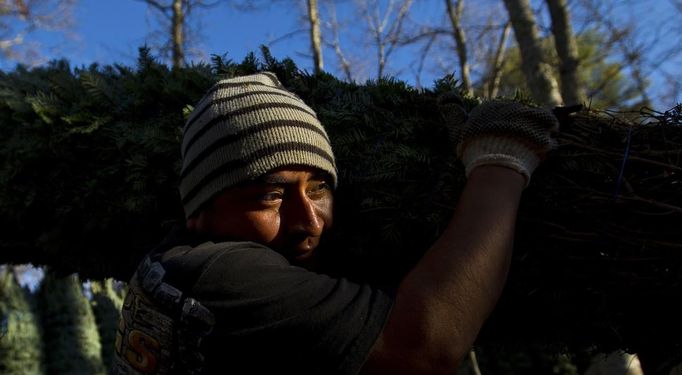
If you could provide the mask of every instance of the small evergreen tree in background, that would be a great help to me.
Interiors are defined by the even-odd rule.
[[[111,367],[111,363],[114,355],[114,347],[117,325],[120,318],[120,312],[123,301],[122,295],[114,288],[114,283],[112,279],[106,279],[102,281],[93,281],[91,284],[92,296],[91,303],[93,312],[96,319],[101,345],[102,361],[107,369]]]
[[[7,266],[0,268],[0,373],[6,375],[27,375],[42,374],[42,349],[39,322],[32,308],[32,294],[18,284],[16,276]]]
[[[39,303],[43,324],[46,359],[45,363],[47,372],[52,374],[69,375],[96,375],[105,373],[102,359],[100,338],[94,316],[88,300],[84,295],[81,283],[76,275],[60,277],[48,270],[42,282],[38,293]]]

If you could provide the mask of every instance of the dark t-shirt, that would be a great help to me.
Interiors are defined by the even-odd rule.
[[[159,255],[166,273],[164,281],[181,289],[188,295],[198,300],[214,314],[216,323],[212,332],[201,344],[207,373],[261,374],[288,372],[300,374],[356,374],[361,368],[384,325],[393,302],[391,293],[369,286],[308,271],[290,264],[283,256],[264,246],[250,242],[207,242],[194,247],[176,247]]]

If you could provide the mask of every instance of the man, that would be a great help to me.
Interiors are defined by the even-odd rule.
[[[311,109],[281,85],[276,76],[268,72],[221,81],[214,85],[196,107],[183,130],[182,149],[181,195],[187,219],[186,231],[171,237],[144,260],[130,284],[117,337],[114,373],[126,374],[177,373],[251,373],[294,372],[304,374],[452,374],[469,350],[501,292],[509,268],[515,220],[520,196],[537,164],[554,145],[550,134],[558,129],[557,121],[550,113],[511,102],[488,102],[475,108],[466,125],[457,151],[466,167],[468,180],[448,228],[393,292],[316,273],[316,249],[323,234],[332,226],[333,192],[337,182],[335,163],[327,134]]]

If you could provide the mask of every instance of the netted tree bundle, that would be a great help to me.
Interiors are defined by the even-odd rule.
[[[534,333],[550,342],[558,338],[579,346],[596,345],[602,350],[622,348],[641,353],[645,357],[658,357],[657,362],[672,364],[682,362],[682,346],[679,339],[682,332],[680,299],[682,290],[682,105],[664,113],[643,112],[633,120],[625,120],[619,115],[587,110],[577,116],[573,125],[564,127],[559,139],[561,146],[538,171],[525,195],[520,212],[515,257],[510,282],[496,318],[504,322],[510,336]]]
[[[520,339],[605,351],[621,347],[651,357],[651,351],[672,364],[681,361],[682,310],[678,303],[682,290],[682,118],[679,106],[665,113],[613,114],[588,109],[575,115],[572,121],[565,121],[559,138],[560,146],[535,173],[522,201],[512,271],[502,301],[481,336],[481,342],[514,345]],[[339,189],[340,218],[342,226],[332,244],[345,262],[345,272],[356,272],[363,278],[396,281],[437,237],[450,216],[464,179],[460,164],[453,157],[452,135],[460,124],[441,125],[448,116],[438,101],[445,93],[436,91],[427,101],[428,94],[385,88],[392,83],[384,82],[375,87],[365,86],[356,90],[355,96],[372,98],[351,112],[331,100],[319,108],[332,133],[346,186]],[[356,105],[363,100],[348,100]]]
[[[0,222],[5,229],[0,240],[1,261],[45,263],[65,273],[79,271],[83,277],[128,279],[142,255],[160,240],[171,221],[183,219],[178,195],[179,131],[189,109],[218,78],[269,70],[317,111],[331,138],[339,171],[335,226],[321,250],[331,272],[394,286],[435,240],[449,220],[465,180],[461,163],[455,158],[456,136],[464,118],[451,112],[453,102],[469,111],[478,101],[457,96],[457,84],[450,76],[436,82],[431,89],[416,89],[393,79],[360,84],[344,83],[328,75],[312,76],[298,71],[290,60],[278,61],[265,54],[262,62],[251,56],[239,64],[215,58],[213,65],[171,70],[153,61],[143,50],[138,67],[93,67],[71,71],[63,62],[31,71],[20,70],[0,77],[0,130],[8,136],[1,141]],[[597,111],[584,111],[562,125],[559,148],[535,172],[522,200],[511,276],[501,302],[480,338],[481,342],[506,344],[522,340],[607,349],[618,347],[635,350],[654,348],[667,360],[679,362],[680,309],[675,303],[680,296],[682,273],[682,193],[680,175],[682,132],[679,107],[663,114],[645,113],[625,118]]]

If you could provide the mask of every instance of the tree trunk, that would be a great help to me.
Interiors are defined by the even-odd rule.
[[[578,67],[579,63],[577,46],[572,29],[568,8],[565,0],[546,0],[549,10],[552,23],[552,29],[556,51],[560,60],[560,71],[561,93],[563,100],[566,105],[571,105],[583,103],[585,99],[578,75]]]
[[[351,64],[346,58],[341,48],[339,34],[339,26],[336,15],[336,9],[332,1],[331,6],[331,28],[333,36],[333,44],[334,50],[338,59],[347,81],[352,83],[353,79],[351,69]]]
[[[448,13],[452,28],[452,33],[456,46],[460,68],[462,84],[468,94],[472,95],[473,91],[470,78],[470,70],[468,62],[467,53],[466,37],[460,22],[462,16],[464,0],[458,0],[453,8],[452,0],[445,0]]]
[[[501,77],[500,73],[504,59],[507,43],[511,29],[511,22],[507,22],[505,25],[497,47],[493,61],[492,61],[490,74],[487,85],[488,85],[486,92],[489,98],[494,98],[497,96]]]
[[[520,50],[522,62],[522,68],[532,95],[533,99],[539,104],[550,107],[560,105],[562,101],[556,80],[553,78],[551,69],[545,60],[534,17],[528,0],[503,0],[509,14],[510,18]]]
[[[314,67],[314,71],[317,75],[323,71],[323,62],[321,40],[320,24],[319,17],[317,0],[307,0],[308,14],[310,25],[311,48],[313,53]]]
[[[469,353],[469,359],[471,362],[471,374],[474,375],[482,375],[481,372],[475,351],[472,348]]]
[[[383,77],[385,66],[385,45],[383,41],[380,33],[376,33],[375,38],[377,45],[377,59],[378,63],[377,78],[379,79]]]
[[[173,0],[172,9],[171,29],[172,39],[172,58],[173,68],[179,68],[184,66],[184,33],[183,29],[184,23],[183,0]]]

